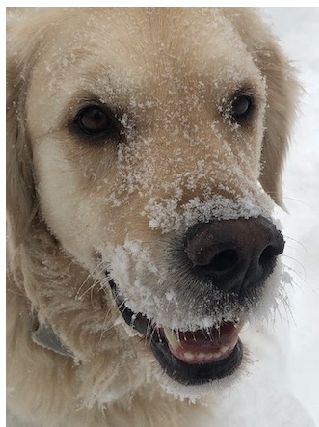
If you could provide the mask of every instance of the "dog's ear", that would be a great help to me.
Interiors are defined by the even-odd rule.
[[[296,105],[301,88],[296,78],[294,69],[284,55],[278,42],[268,27],[253,9],[241,8],[227,8],[223,12],[231,21],[236,31],[251,54],[256,64],[265,80],[267,96],[267,104],[264,124],[265,128],[261,158],[261,167],[259,180],[263,188],[276,203],[282,206],[282,197],[281,182],[283,165],[288,146],[291,128],[295,117]]]
[[[34,179],[32,156],[32,149],[26,123],[25,107],[30,77],[34,61],[34,56],[37,51],[38,45],[37,41],[40,29],[33,20],[31,12],[26,12],[26,16],[23,16],[23,10],[16,12],[10,8],[8,12],[7,37],[7,187],[6,191],[7,197],[7,216],[9,241],[16,248],[26,237],[33,219],[37,213],[37,200]]]
[[[294,121],[298,96],[300,91],[300,87],[295,77],[295,71],[283,54],[279,45],[273,41],[268,41],[266,45],[262,46],[256,50],[256,62],[266,82],[267,102],[265,118],[265,129],[262,148],[261,159],[261,168],[259,180],[264,189],[277,204],[282,206],[282,185],[281,185],[283,165],[288,146],[292,125]]]

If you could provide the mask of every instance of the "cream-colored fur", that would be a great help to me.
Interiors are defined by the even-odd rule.
[[[163,389],[158,365],[141,337],[129,336],[121,321],[102,273],[107,265],[121,282],[121,269],[113,255],[126,245],[132,250],[132,242],[138,242],[155,263],[159,256],[157,242],[163,247],[163,224],[154,227],[154,208],[174,198],[179,200],[175,210],[178,216],[184,204],[208,192],[231,199],[248,189],[252,195],[263,192],[257,185],[258,179],[265,192],[261,196],[281,203],[281,172],[294,112],[297,85],[291,68],[273,37],[254,12],[246,9],[17,9],[8,11],[7,85],[7,174],[8,244],[7,366],[8,402],[10,410],[24,421],[39,426],[202,426],[209,410],[200,403],[178,400]],[[115,145],[94,146],[74,136],[67,126],[79,106],[92,91],[105,103],[121,107],[133,122],[120,158]],[[255,90],[260,107],[251,127],[243,131],[230,128],[213,106],[235,91],[243,81]],[[35,312],[41,321],[47,321],[73,354],[74,358],[63,357],[34,343],[31,334]],[[134,302],[135,289],[128,284],[126,291]],[[169,237],[175,234],[174,226],[167,225]],[[193,186],[187,185],[184,176],[192,176]],[[201,162],[205,162],[205,173],[199,174]]]

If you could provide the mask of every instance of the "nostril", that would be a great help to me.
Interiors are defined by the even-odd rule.
[[[182,259],[194,276],[226,292],[239,293],[248,287],[255,288],[261,286],[274,270],[277,263],[277,258],[283,251],[285,243],[281,232],[268,219],[261,217],[254,218],[219,221],[212,220],[208,223],[196,224],[188,230],[183,241],[184,253]]]
[[[224,272],[229,270],[237,263],[238,259],[238,255],[236,251],[234,250],[225,250],[218,253],[214,256],[209,264],[210,269],[217,272]]]
[[[259,260],[259,265],[265,269],[273,264],[275,259],[281,252],[279,249],[274,246],[270,245],[268,245],[262,252],[260,255]]]

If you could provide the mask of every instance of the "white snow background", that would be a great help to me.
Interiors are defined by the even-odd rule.
[[[264,13],[272,23],[273,29],[281,40],[283,48],[287,54],[294,62],[299,72],[299,78],[306,92],[300,103],[300,115],[295,130],[286,165],[284,176],[284,201],[290,215],[282,215],[286,240],[286,256],[283,261],[294,269],[296,282],[291,293],[291,301],[294,323],[291,323],[289,332],[290,350],[288,356],[288,370],[293,391],[313,417],[316,426],[319,426],[319,287],[318,279],[319,275],[319,50],[318,46],[319,32],[319,8],[272,8],[264,9]]]
[[[260,10],[280,40],[283,48],[298,70],[299,78],[305,92],[300,101],[300,113],[295,127],[284,174],[284,202],[289,214],[278,212],[284,227],[286,246],[283,260],[293,278],[293,283],[288,291],[291,316],[288,312],[282,317],[288,319],[277,322],[276,331],[265,330],[259,335],[258,331],[246,339],[254,339],[249,345],[253,350],[251,358],[260,360],[249,368],[250,372],[234,387],[221,395],[218,402],[216,415],[209,425],[223,427],[274,427],[293,426],[298,427],[319,426],[319,286],[317,279],[319,275],[319,50],[318,46],[319,32],[319,8],[262,8]]]
[[[319,426],[319,285],[316,280],[319,275],[319,73],[319,8],[267,8],[261,10],[281,40],[283,48],[298,69],[301,82],[306,92],[300,103],[300,114],[294,133],[284,175],[284,201],[289,214],[278,212],[283,224],[286,243],[284,262],[289,267],[294,282],[289,291],[292,316],[287,313],[284,317],[289,321],[279,321],[274,332],[271,327],[266,330],[256,330],[251,341],[251,335],[247,335],[246,340],[252,350],[251,358],[259,362],[247,365],[248,371],[236,385],[218,393],[212,419],[207,421],[206,426],[231,427],[302,427]],[[8,416],[7,422],[10,427],[16,425]]]

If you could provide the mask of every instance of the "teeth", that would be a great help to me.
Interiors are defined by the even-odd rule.
[[[237,334],[230,343],[222,346],[216,351],[207,353],[191,351],[192,350],[185,351],[186,349],[183,352],[183,343],[180,342],[174,331],[168,328],[163,328],[166,337],[169,344],[170,350],[174,353],[176,357],[180,357],[186,361],[198,363],[204,362],[215,361],[222,359],[224,355],[231,351],[235,346],[238,339]]]
[[[195,359],[195,355],[194,355],[190,352],[185,352],[183,355],[185,359],[191,361]]]
[[[235,347],[238,338],[236,336],[233,341],[227,345],[222,346],[220,350],[221,353],[224,354],[231,350]]]
[[[173,350],[177,350],[177,349],[179,346],[179,344],[177,340],[176,336],[171,330],[167,328],[163,328],[164,330],[165,335],[170,345],[170,346]]]
[[[218,359],[222,356],[222,352],[216,352],[213,354],[213,358],[216,360]]]

